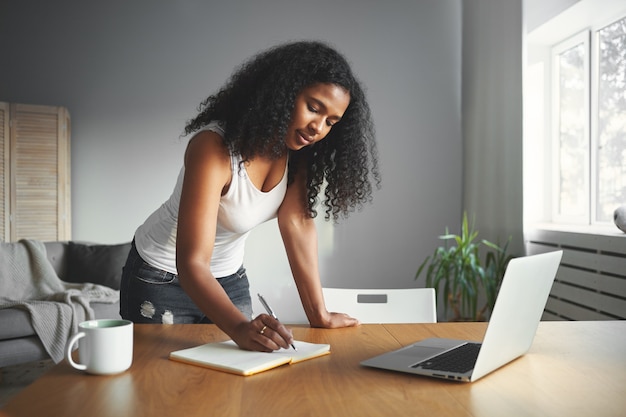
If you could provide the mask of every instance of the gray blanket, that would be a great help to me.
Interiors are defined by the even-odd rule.
[[[15,243],[0,243],[0,308],[23,308],[29,312],[34,329],[51,358],[57,363],[63,360],[66,344],[70,336],[77,332],[79,323],[94,318],[94,312],[89,302],[115,303],[119,298],[119,292],[104,286],[89,283],[81,284],[70,284],[61,280],[48,260],[43,242],[32,240],[22,240]]]

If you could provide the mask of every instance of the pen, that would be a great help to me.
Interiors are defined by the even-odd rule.
[[[258,293],[258,297],[261,303],[269,315],[271,315],[274,319],[279,320],[271,308],[267,303],[262,295]],[[291,347],[295,350],[297,351],[297,350],[293,343],[291,343]]]

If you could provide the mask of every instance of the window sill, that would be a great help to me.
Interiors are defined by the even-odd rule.
[[[546,223],[538,223],[525,228],[528,230],[541,230],[558,232],[569,233],[585,234],[598,236],[615,237],[621,237],[626,239],[626,233],[623,232],[614,225],[582,225],[568,224]]]

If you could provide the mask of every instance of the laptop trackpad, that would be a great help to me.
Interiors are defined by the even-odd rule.
[[[400,356],[408,357],[412,365],[423,361],[447,350],[447,348],[437,347],[416,346],[414,345],[402,350],[396,353]]]
[[[389,352],[361,362],[363,365],[388,369],[403,371],[410,369],[412,374],[414,371],[411,367],[416,364],[448,350],[465,342],[451,339],[430,338],[391,352]]]

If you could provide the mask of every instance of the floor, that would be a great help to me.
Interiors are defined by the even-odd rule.
[[[11,398],[33,382],[51,368],[55,363],[51,360],[46,360],[6,367],[0,369],[1,374],[0,379],[0,408],[2,408]]]

